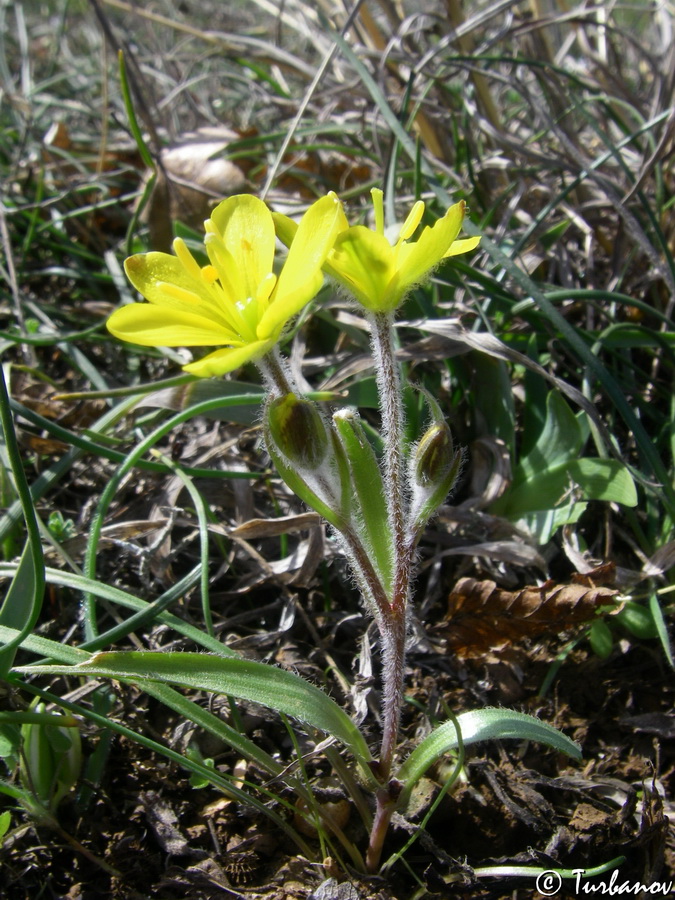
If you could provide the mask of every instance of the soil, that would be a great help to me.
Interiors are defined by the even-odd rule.
[[[428,636],[445,627],[443,603],[432,604],[423,627],[418,621],[408,663],[408,704],[402,725],[402,741],[413,741],[430,723],[444,718],[444,703],[456,712],[482,706],[502,706],[527,711],[560,728],[584,747],[581,763],[533,744],[502,742],[468,747],[463,776],[440,803],[422,832],[418,826],[452,768],[452,761],[429,773],[406,816],[396,815],[383,858],[399,850],[414,833],[418,838],[384,877],[364,877],[329,856],[319,842],[308,839],[316,858],[307,860],[264,815],[220,795],[211,787],[192,787],[184,770],[115,735],[100,782],[86,781],[58,806],[59,831],[17,813],[2,849],[1,890],[6,899],[122,900],[237,897],[252,900],[404,900],[427,897],[495,899],[537,897],[534,875],[477,877],[474,870],[492,866],[592,869],[622,857],[614,885],[666,883],[675,873],[675,842],[669,825],[675,776],[673,678],[658,642],[619,638],[609,659],[601,660],[583,640],[567,655],[545,697],[539,695],[546,676],[571,634],[551,634],[472,661],[444,654]],[[325,659],[315,640],[339,636],[332,653],[347,673],[363,622],[347,587],[352,616],[345,619],[344,610],[325,610],[320,591],[300,590],[290,626],[282,631],[269,628],[283,614],[282,600],[270,600],[269,588],[261,587],[238,596],[239,635],[250,655],[272,660],[320,682]],[[190,743],[182,723],[133,687],[115,684],[115,718],[177,749]],[[271,714],[242,707],[249,731],[266,749],[292,761],[294,751],[287,732]],[[213,753],[216,766],[230,772],[238,761],[232,754],[197,737],[204,755]],[[579,884],[569,879],[558,896],[578,896],[584,885],[609,886],[611,871]],[[107,739],[98,728],[83,726],[85,758]],[[327,764],[310,757],[306,775],[316,784],[326,783]],[[362,849],[367,838],[353,810],[345,832]],[[67,621],[73,598],[54,596],[58,621]],[[232,609],[233,593],[212,597],[214,609]],[[221,699],[202,697],[217,711]],[[225,618],[225,631],[232,641],[233,631]],[[260,780],[254,769],[246,777]]]

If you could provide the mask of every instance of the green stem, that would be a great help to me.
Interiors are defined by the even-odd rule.
[[[257,364],[263,378],[271,399],[284,396],[293,393],[299,393],[295,384],[286,361],[280,354],[276,344],[267,354],[258,360]]]
[[[403,483],[404,461],[403,440],[404,420],[400,371],[395,357],[393,312],[374,313],[370,318],[376,376],[380,398],[383,434],[385,442],[384,463],[389,525],[394,541],[394,575],[389,609],[380,622],[383,664],[383,733],[380,758],[380,776],[384,782],[389,777],[397,741],[399,720],[403,697],[403,677],[405,660],[406,616],[410,579],[411,558],[410,543],[407,537],[408,500]]]
[[[378,620],[381,638],[383,693],[382,703],[383,727],[381,748],[377,774],[382,785],[376,796],[376,808],[366,861],[368,871],[377,872],[384,842],[397,800],[395,785],[389,782],[396,749],[404,686],[405,646],[407,631],[407,609],[411,576],[413,543],[408,536],[409,501],[405,487],[404,420],[401,379],[394,346],[393,313],[373,313],[370,318],[375,368],[381,406],[382,428],[385,443],[384,460],[384,480],[387,492],[388,522],[393,539],[394,555],[394,574],[388,608]]]
[[[403,445],[403,424],[404,420],[400,374],[395,355],[393,323],[394,319],[393,313],[374,313],[370,319],[376,376],[381,406],[382,427],[385,444],[384,466],[385,470],[385,482],[388,491],[389,525],[394,538],[397,560],[399,555],[398,551],[405,543],[406,499],[403,492],[402,471],[404,462]]]

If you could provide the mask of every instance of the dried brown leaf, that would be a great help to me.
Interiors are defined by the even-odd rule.
[[[161,153],[157,177],[148,205],[143,213],[143,217],[148,223],[152,245],[156,249],[168,251],[173,237],[172,222],[179,220],[193,228],[200,228],[217,201],[223,198],[240,192],[246,188],[246,178],[241,168],[223,157],[229,143],[239,137],[229,129],[200,129],[180,145],[164,149]]]
[[[272,537],[313,528],[321,524],[322,520],[318,514],[311,512],[300,514],[269,519],[256,518],[243,523],[229,531],[229,535],[247,540]]]
[[[103,547],[114,546],[144,538],[155,533],[164,527],[169,520],[165,517],[152,520],[135,520],[103,526],[99,540],[99,546]],[[62,545],[64,550],[72,556],[76,556],[84,552],[88,539],[87,535],[77,535],[64,541]]]
[[[451,651],[463,657],[481,656],[488,651],[502,649],[525,638],[532,638],[548,633],[555,633],[591,620],[600,607],[615,604],[618,591],[603,587],[590,587],[578,584],[562,585],[548,581],[540,587],[529,586],[517,591],[509,591],[498,587],[495,582],[463,578],[457,584],[448,599],[447,624],[442,626],[442,635]]]

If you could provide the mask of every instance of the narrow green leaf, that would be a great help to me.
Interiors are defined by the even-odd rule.
[[[0,609],[0,625],[16,629],[19,633],[13,640],[0,649],[0,676],[5,676],[12,665],[16,650],[23,636],[31,630],[39,612],[39,601],[36,605],[36,595],[38,583],[34,554],[29,540],[25,545],[17,568],[6,594]]]
[[[81,647],[92,651],[100,649],[120,640],[128,634],[154,621],[161,622],[205,649],[222,656],[239,656],[236,652],[216,638],[210,636],[200,629],[184,621],[166,610],[167,606],[181,598],[199,580],[202,567],[198,566],[152,602],[142,600],[118,588],[63,570],[45,568],[47,583],[77,591],[87,592],[125,608],[135,610],[137,615],[133,615]],[[18,566],[14,563],[0,563],[0,575],[13,574]],[[0,640],[3,640],[3,633],[17,635],[0,627]],[[47,657],[60,658],[45,650],[43,655]],[[21,645],[27,646],[28,637]]]
[[[274,775],[278,775],[282,767],[268,754],[251,740],[233,728],[213,713],[166,685],[147,682],[144,686],[145,692],[179,714],[184,720],[192,722],[225,742],[243,756],[255,762],[264,770]],[[93,656],[82,649],[72,647],[34,635],[29,635],[20,643],[23,649],[45,658],[55,660],[62,664],[71,664],[67,669],[71,674],[75,671],[73,667],[78,664],[86,664]],[[17,635],[16,630],[0,626],[0,640],[14,640]],[[33,668],[37,672],[46,672],[46,667],[38,664]]]
[[[260,419],[260,407],[264,397],[258,385],[235,381],[201,379],[182,384],[169,386],[147,394],[139,400],[138,407],[154,407],[168,409],[178,412],[200,403],[221,398],[222,406],[210,409],[205,415],[210,418],[247,425],[255,424]],[[246,402],[242,405],[232,400],[243,396]]]
[[[649,608],[651,613],[666,657],[671,668],[675,670],[675,660],[673,653],[667,628],[657,594],[651,594],[649,601]]]
[[[487,740],[504,739],[530,740],[542,743],[577,759],[581,758],[581,747],[552,726],[524,713],[504,709],[488,708],[463,713],[457,716],[463,744],[467,745]],[[397,772],[396,777],[404,786],[400,802],[404,805],[414,785],[429,767],[444,754],[458,747],[458,737],[456,727],[451,720],[439,726],[426,737],[410,755]]]
[[[155,170],[155,162],[151,153],[145,142],[141,129],[137,120],[130,89],[129,80],[127,76],[126,65],[123,52],[120,50],[118,54],[118,59],[120,79],[120,84],[124,103],[131,131],[144,164],[151,170]]]
[[[360,530],[372,555],[372,560],[385,589],[390,592],[393,575],[393,540],[388,524],[388,515],[384,484],[380,467],[372,447],[356,415],[346,411],[334,415],[333,419],[339,438],[348,460],[352,483],[361,515]]]
[[[24,472],[10,408],[10,403],[3,366],[0,366],[0,421],[3,437],[26,527],[27,538],[18,568],[0,609],[0,624],[16,629],[21,633],[0,649],[0,677],[6,676],[13,663],[16,650],[22,638],[32,630],[38,618],[42,604],[45,586],[44,562],[39,527],[30,488]]]
[[[92,675],[134,681],[157,681],[226,695],[267,706],[335,737],[348,747],[361,762],[365,763],[372,758],[363,735],[345,712],[321,690],[293,673],[254,661],[217,657],[209,654],[135,651],[98,653],[75,667],[53,666],[36,666],[16,667],[16,673],[44,674]]]

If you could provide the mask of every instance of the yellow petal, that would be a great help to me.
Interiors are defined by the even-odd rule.
[[[218,273],[218,279],[229,302],[233,305],[239,300],[246,296],[246,286],[244,278],[232,256],[224,245],[220,233],[208,231],[203,242],[212,267]]]
[[[224,246],[232,257],[237,271],[244,281],[245,296],[238,299],[254,296],[257,286],[267,274],[272,271],[275,251],[275,230],[271,214],[265,203],[252,195],[236,195],[220,203],[213,211],[211,219],[222,239]]]
[[[417,241],[413,243],[404,243],[397,247],[398,281],[399,290],[404,292],[424,279],[437,265],[449,249],[459,233],[464,216],[465,204],[463,200],[449,208],[444,216],[431,227],[425,228]]]
[[[299,285],[313,277],[322,266],[335,241],[338,232],[343,225],[344,215],[341,205],[335,194],[330,194],[312,204],[302,218],[293,238],[286,261],[280,274],[274,299],[296,290]]]
[[[332,193],[312,204],[301,220],[293,237],[287,259],[281,272],[269,306],[259,322],[258,336],[267,338],[279,329],[316,295],[322,284],[321,268],[334,244],[336,236],[346,223],[343,209],[336,195]]]
[[[480,236],[473,237],[454,241],[444,255],[445,258],[468,252],[476,248],[479,244],[481,239]]]
[[[375,310],[388,309],[387,293],[391,281],[395,273],[394,251],[385,236],[362,226],[354,226],[339,234],[325,269],[351,292],[366,307]]]
[[[274,347],[275,340],[253,342],[241,347],[221,349],[214,352],[197,361],[183,366],[184,370],[200,377],[214,377],[222,375],[240,367],[248,361],[259,358]]]
[[[152,252],[128,257],[124,265],[127,276],[134,286],[150,303],[173,308],[183,308],[188,301],[191,310],[197,313],[206,312],[212,305],[211,292],[205,281],[198,281],[189,274],[178,258],[168,254],[157,252]],[[165,290],[165,284],[172,284],[185,292],[181,299],[168,295]]]
[[[174,309],[163,308],[156,305],[138,303],[125,306],[115,311],[107,321],[108,330],[115,336],[126,341],[146,346],[207,346],[240,343],[238,336],[212,320],[198,314]]]
[[[296,290],[286,295],[281,304],[275,299],[262,317],[257,329],[257,336],[261,339],[278,338],[283,330],[283,326],[317,295],[323,285],[323,274],[319,269],[311,279],[298,286]]]

